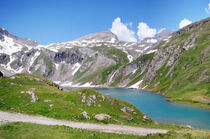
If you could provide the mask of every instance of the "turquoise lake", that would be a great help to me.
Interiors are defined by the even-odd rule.
[[[141,111],[150,117],[154,120],[159,123],[172,124],[185,125],[189,125],[192,127],[200,129],[209,129],[210,131],[210,110],[208,110],[193,106],[166,101],[164,96],[160,95],[147,91],[135,89],[131,89],[111,88],[95,88],[96,90],[100,92],[104,95],[113,97],[121,99],[131,103],[134,105]]]

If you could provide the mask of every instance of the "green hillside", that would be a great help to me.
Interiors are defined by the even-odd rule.
[[[163,56],[169,55],[163,66],[159,68],[156,72],[155,76],[149,84],[148,90],[149,89],[155,92],[160,92],[171,98],[170,100],[174,101],[187,103],[207,108],[210,108],[210,21],[209,23],[210,18],[194,23],[176,32],[175,32],[174,36],[171,41],[162,45],[159,51],[161,51]],[[174,63],[168,64],[170,60]]]
[[[70,91],[65,92],[58,89],[58,85],[57,85],[46,79],[34,75],[24,74],[20,74],[9,77],[5,77],[0,80],[0,110],[15,112],[25,113],[30,114],[37,114],[58,119],[62,119],[78,121],[96,122],[109,123],[119,124],[134,125],[144,125],[151,124],[154,122],[148,117],[143,119],[144,114],[139,111],[136,107],[131,104],[119,99],[104,96],[98,92],[94,90],[90,89],[85,89]],[[99,121],[94,117],[98,114],[106,114],[112,117]],[[87,113],[89,117],[88,118],[83,116],[83,112]]]

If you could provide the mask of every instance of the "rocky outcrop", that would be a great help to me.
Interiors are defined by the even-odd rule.
[[[0,54],[0,64],[5,64],[6,65],[10,60],[10,56],[6,54]]]
[[[111,119],[111,116],[110,116],[106,114],[97,114],[96,116],[95,114],[95,119],[99,120],[100,121],[106,120],[107,119]]]
[[[3,77],[3,74],[0,70],[0,78]]]
[[[82,111],[82,116],[86,119],[90,119],[90,118],[85,110],[83,113]]]
[[[70,51],[67,52],[65,51],[58,53],[56,53],[54,59],[56,63],[61,63],[59,62],[65,61],[67,63],[74,64],[78,62],[79,63],[81,63],[83,59],[82,56],[78,51],[79,50],[74,50]]]

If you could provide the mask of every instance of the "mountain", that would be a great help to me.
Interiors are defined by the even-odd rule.
[[[210,51],[209,45],[210,23],[210,18],[208,18],[189,25],[175,32],[167,30],[161,30],[158,34],[151,38],[146,38],[140,42],[128,42],[120,41],[112,32],[108,31],[101,32],[87,35],[72,41],[66,42],[53,43],[45,46],[29,40],[25,42],[21,38],[15,37],[5,30],[1,29],[0,52],[0,70],[5,75],[11,75],[17,73],[29,73],[46,77],[51,80],[60,85],[66,87],[118,87],[141,88],[161,93],[171,98],[170,100],[193,104],[204,107],[210,107],[210,91],[209,87],[210,71]],[[8,50],[14,48],[19,47],[13,52]]]
[[[169,100],[179,102],[196,105],[201,107],[210,108],[210,43],[210,18],[208,18],[203,20],[199,21],[185,27],[184,28],[173,33],[170,36],[167,40],[162,40],[157,47],[158,50],[154,53],[143,55],[136,59],[133,63],[126,66],[127,67],[133,67],[138,66],[139,74],[135,76],[132,82],[128,86],[132,85],[152,91],[161,93],[170,98]],[[126,71],[122,70],[122,75],[126,76],[125,72]]]
[[[38,44],[37,42],[26,39],[20,38],[10,34],[9,32],[4,29],[1,29],[1,38],[0,42],[1,46],[0,53],[0,70],[6,75],[11,75],[17,73],[31,73],[36,75],[40,75],[46,77],[63,86],[88,86],[92,85],[97,86],[108,86],[112,84],[113,72],[117,70],[118,68],[131,62],[141,55],[145,53],[149,53],[155,51],[153,48],[157,43],[152,42],[148,41],[137,42],[127,42],[119,41],[116,35],[109,31],[100,32],[92,34],[90,34],[72,41],[66,42],[53,43],[45,46]]]
[[[11,34],[6,30],[4,28],[0,28],[0,53],[10,54],[20,51],[25,51],[29,50],[38,45],[39,44],[35,41],[30,40],[25,38],[21,38]]]

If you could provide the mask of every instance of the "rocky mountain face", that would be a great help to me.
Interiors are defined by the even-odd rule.
[[[209,103],[210,101],[209,97],[210,67],[210,44],[209,40],[210,28],[210,18],[208,18],[187,26],[182,29],[172,33],[171,31],[163,30],[154,37],[145,39],[140,42],[129,42],[119,41],[117,37],[111,31],[106,31],[88,35],[69,42],[65,42],[55,43],[44,46],[33,41],[16,37],[12,35],[4,29],[0,29],[0,69],[5,75],[9,75],[17,73],[29,73],[46,77],[64,87],[88,87],[124,87],[150,89],[156,92],[164,92],[166,96],[173,97],[177,101],[180,99],[187,98],[186,101],[196,101],[204,103]],[[190,92],[197,93],[197,97],[191,97]]]
[[[109,31],[106,31],[93,34],[90,34],[72,41],[67,42],[55,43],[44,46],[37,43],[37,42],[17,37],[11,34],[6,30],[1,28],[0,31],[1,40],[0,41],[0,70],[6,75],[11,75],[17,73],[29,73],[39,75],[46,77],[63,86],[104,86],[106,87],[114,84],[117,86],[118,84],[113,80],[117,74],[118,69],[122,69],[126,65],[133,62],[137,58],[141,55],[148,53],[156,52],[155,46],[162,40],[157,37],[153,38],[148,38],[141,42],[127,42],[119,41],[116,35]],[[129,72],[134,72],[138,67],[136,66],[131,68],[125,69]],[[119,83],[124,87],[130,80]],[[163,35],[159,34],[161,38],[167,39],[168,35]]]

